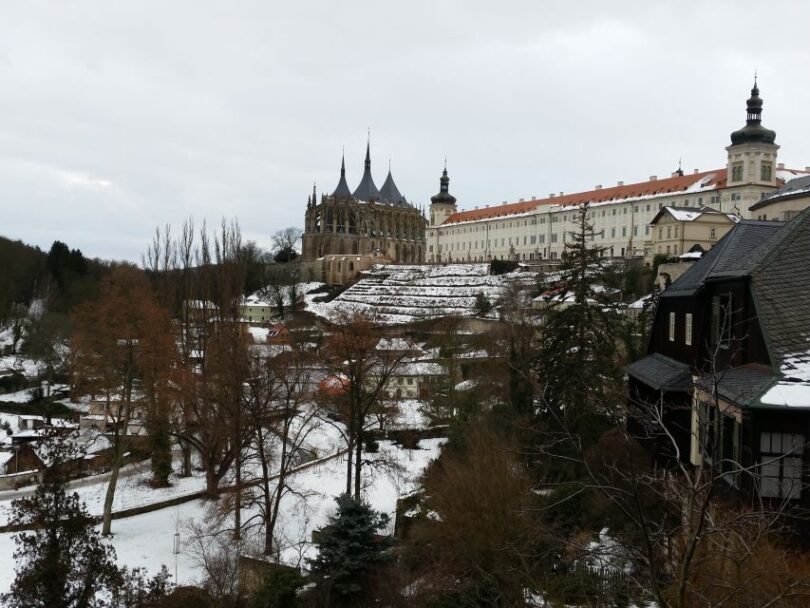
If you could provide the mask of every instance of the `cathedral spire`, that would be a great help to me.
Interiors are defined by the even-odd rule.
[[[365,160],[364,165],[364,173],[360,182],[353,194],[354,198],[363,201],[379,201],[381,197],[378,189],[374,183],[371,173],[370,144],[370,130],[369,130]]]
[[[339,182],[331,197],[338,198],[351,198],[352,195],[347,183],[345,175],[345,152],[342,156],[341,166]]]

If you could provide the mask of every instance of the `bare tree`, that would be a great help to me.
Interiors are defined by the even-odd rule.
[[[133,444],[132,424],[143,415],[146,403],[156,403],[163,399],[168,375],[172,368],[175,349],[170,328],[168,315],[158,306],[142,273],[133,267],[121,266],[105,280],[99,299],[80,307],[75,316],[75,330],[72,343],[72,383],[74,393],[101,396],[104,404],[104,427],[113,449],[110,478],[104,503],[102,534],[110,535],[112,508],[118,477],[124,454]]]
[[[407,351],[382,349],[376,348],[381,336],[377,326],[368,318],[356,313],[342,313],[335,319],[324,345],[330,384],[321,392],[320,399],[327,420],[339,420],[347,447],[346,493],[360,500],[362,467],[364,463],[362,453],[367,433],[374,422],[374,414],[387,406],[386,390],[394,373],[407,355]]]

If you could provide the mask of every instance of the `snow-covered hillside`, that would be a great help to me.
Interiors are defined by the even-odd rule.
[[[494,305],[502,295],[509,284],[516,281],[530,285],[537,279],[533,273],[519,271],[503,275],[495,276],[489,274],[489,264],[454,264],[445,266],[427,265],[376,265],[362,278],[330,303],[313,302],[313,298],[307,298],[308,309],[324,318],[330,319],[339,311],[355,311],[365,313],[383,323],[400,324],[445,316],[473,316],[476,295],[482,292]]]

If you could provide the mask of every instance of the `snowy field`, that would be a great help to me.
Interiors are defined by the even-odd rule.
[[[144,567],[154,573],[164,563],[173,574],[177,559],[178,583],[183,584],[199,581],[202,575],[201,569],[190,553],[189,524],[211,521],[216,517],[210,512],[212,503],[197,500],[143,515],[113,521],[114,536],[111,541],[117,552],[120,564],[132,567]],[[323,526],[335,507],[334,497],[340,494],[345,483],[345,460],[337,458],[295,474],[292,481],[296,494],[289,494],[283,499],[278,531],[282,546],[282,562],[299,565],[304,557],[313,556],[317,550],[310,542],[312,531]],[[397,498],[416,489],[420,475],[431,460],[437,457],[444,439],[420,441],[420,450],[401,450],[389,442],[380,442],[380,453],[363,455],[381,464],[364,467],[365,484],[364,497],[375,509],[390,514],[392,527]],[[14,577],[13,556],[14,549],[13,534],[0,534],[0,584],[0,592],[7,591]],[[180,554],[173,554],[174,534],[179,532]],[[129,487],[125,493],[139,493],[138,487]],[[228,520],[221,524],[226,529]]]

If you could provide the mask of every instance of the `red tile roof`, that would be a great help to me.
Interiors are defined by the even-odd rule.
[[[677,176],[631,184],[602,188],[589,191],[482,208],[458,212],[450,216],[444,221],[443,225],[521,214],[532,211],[541,206],[550,205],[571,206],[587,202],[591,204],[612,201],[618,201],[654,195],[674,194],[683,192],[705,178],[710,177],[703,185],[702,189],[724,188],[726,180],[726,168]]]

